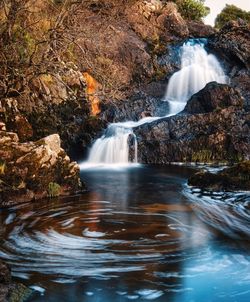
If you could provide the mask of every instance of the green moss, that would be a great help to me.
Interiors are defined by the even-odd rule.
[[[61,187],[60,185],[54,182],[50,182],[48,186],[48,194],[50,198],[58,197],[60,195],[60,191]]]
[[[193,153],[192,156],[192,160],[190,161],[195,162],[208,163],[213,161],[214,158],[213,153],[211,150],[205,149],[203,149]]]

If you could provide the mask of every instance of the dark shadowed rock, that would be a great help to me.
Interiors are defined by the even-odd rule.
[[[208,43],[208,47],[214,50],[219,54],[227,60],[231,60],[231,64],[237,63],[235,64],[241,64],[248,69],[250,68],[250,25],[244,24],[246,25],[242,25],[235,21],[231,21],[224,26],[220,31],[210,38]]]
[[[219,85],[211,82],[210,87],[219,92],[218,97],[223,90],[223,96],[219,102],[211,96],[203,96],[209,99],[210,102],[209,107],[202,98],[196,96],[186,109],[188,113],[184,111],[183,113],[175,116],[160,119],[152,123],[139,126],[134,131],[138,138],[138,158],[141,163],[154,163],[161,164],[172,162],[233,162],[250,158],[250,113],[241,108],[242,100],[238,92],[226,85]],[[226,107],[228,100],[230,106]],[[221,101],[223,105],[222,109],[220,106]]]
[[[231,87],[225,84],[219,84],[216,82],[212,82],[207,84],[204,88],[197,93],[192,96],[185,107],[184,112],[189,114],[206,113],[212,112],[216,110],[220,110],[232,106],[242,108],[243,104],[243,99],[239,92]]]
[[[0,301],[3,302],[13,301],[14,302],[19,302],[26,301],[28,297],[32,294],[32,291],[25,286],[21,284],[12,282],[11,277],[11,273],[9,267],[4,263],[0,261]]]
[[[221,30],[209,38],[208,45],[207,45],[223,62],[228,74],[231,79],[230,84],[234,87],[238,88],[245,100],[244,104],[246,109],[250,111],[250,95],[249,91],[250,83],[250,25],[244,24],[240,22],[235,21],[231,21],[224,26]]]
[[[250,191],[250,161],[244,161],[232,167],[223,170],[216,174],[208,172],[202,171],[197,173],[188,180],[188,184],[192,186],[199,187],[203,189],[216,190],[246,190]]]
[[[134,96],[127,100],[118,102],[111,104],[104,104],[102,110],[101,118],[107,122],[119,122],[131,120],[136,121],[146,116],[165,116],[168,112],[169,107],[168,102],[164,101],[159,98],[151,97],[146,94],[142,93],[138,93],[138,94]]]

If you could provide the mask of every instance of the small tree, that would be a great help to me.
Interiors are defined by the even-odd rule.
[[[204,0],[175,0],[175,2],[177,5],[180,13],[185,19],[190,20],[196,21],[200,21],[209,14],[210,10],[209,8],[204,5]]]
[[[241,9],[234,5],[229,5],[227,4],[226,6],[216,18],[215,23],[215,27],[217,28],[221,28],[228,22],[232,20],[236,20],[240,18],[241,19],[249,23],[250,21],[250,12],[245,11]]]

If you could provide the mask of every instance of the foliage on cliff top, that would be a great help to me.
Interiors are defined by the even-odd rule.
[[[215,27],[220,29],[221,28],[228,22],[232,20],[236,20],[241,19],[246,22],[250,23],[250,12],[245,11],[241,9],[234,5],[229,5],[227,4],[223,10],[221,12],[216,18],[215,23]]]
[[[190,20],[196,21],[200,21],[209,14],[210,10],[209,8],[204,5],[204,0],[174,0],[173,3],[174,1],[177,5],[180,13],[185,19]]]

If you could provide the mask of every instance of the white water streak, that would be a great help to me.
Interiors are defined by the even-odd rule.
[[[181,70],[173,74],[169,81],[167,91],[164,99],[169,102],[170,108],[169,116],[174,115],[183,110],[188,99],[194,94],[206,86],[206,84],[212,81],[216,81],[219,83],[226,83],[227,79],[218,61],[215,56],[206,52],[203,44],[195,44],[191,42],[187,42],[182,46]],[[90,151],[89,157],[86,163],[82,164],[81,167],[84,168],[102,165],[109,165],[122,166],[131,164],[130,155],[130,143],[134,148],[134,156],[132,160],[133,164],[138,162],[138,149],[137,138],[133,132],[133,128],[146,123],[150,123],[163,117],[148,117],[140,120],[138,122],[130,121],[122,123],[112,123],[107,129],[104,135],[95,142]]]

